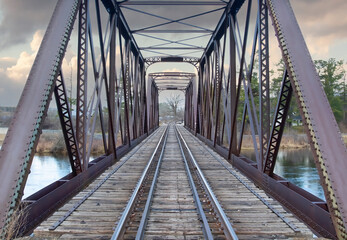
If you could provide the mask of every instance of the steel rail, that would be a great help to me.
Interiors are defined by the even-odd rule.
[[[228,166],[223,161],[216,157],[210,149],[204,145],[199,141],[197,139],[193,138],[194,142],[198,143],[198,144],[202,147],[215,159],[231,174],[242,184],[265,205],[275,214],[286,224],[295,232],[299,231],[298,227],[293,224],[288,218],[279,211],[269,202],[259,194],[245,181],[244,181],[236,171],[232,169]]]
[[[177,131],[182,141],[182,142],[186,149],[193,164],[196,169],[198,175],[201,180],[201,182],[203,185],[207,194],[208,194],[212,204],[214,205],[214,209],[219,217],[223,227],[224,232],[227,238],[237,240],[238,238],[229,220],[219,202],[217,198],[214,194],[207,180],[201,170],[198,164],[188,146],[181,133],[179,129],[177,129]]]
[[[159,160],[160,160],[163,154],[163,151],[165,148],[166,141],[168,133],[168,127],[166,127],[166,128],[152,154],[134,190],[132,195],[129,200],[127,205],[124,210],[115,230],[110,240],[114,240],[119,239],[124,232],[126,223],[129,216],[138,196],[140,191],[149,172],[150,167],[154,161],[154,159],[162,142],[164,137],[165,137],[161,151],[160,157]]]
[[[175,125],[175,133],[180,149],[184,162],[186,172],[188,177],[189,183],[190,186],[193,193],[193,197],[199,214],[203,223],[203,230],[205,238],[206,239],[213,239],[213,237],[206,216],[202,207],[200,199],[190,170],[189,167],[187,159],[186,159],[184,151],[179,137],[178,135],[177,128]]]
[[[100,180],[98,184],[86,194],[84,196],[80,201],[76,203],[58,220],[48,229],[50,230],[54,230],[59,226],[83,203],[94,193],[115,173],[135,154],[142,148],[142,146],[155,136],[158,132],[159,130],[157,129],[140,144],[135,148],[133,152],[123,160],[106,176],[101,180]]]
[[[167,128],[167,133],[165,137],[165,138],[158,162],[156,168],[153,178],[149,193],[147,199],[145,206],[145,208],[142,214],[139,227],[137,232],[136,239],[143,239],[145,227],[146,227],[148,218],[149,211],[151,206],[154,192],[158,178],[162,160],[163,158],[164,152],[166,145],[168,135],[168,131],[169,125]]]

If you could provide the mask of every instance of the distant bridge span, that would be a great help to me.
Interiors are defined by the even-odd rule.
[[[226,159],[235,167],[309,226],[317,235],[330,238],[347,239],[347,160],[347,152],[335,119],[292,9],[288,0],[259,0],[253,4],[251,0],[209,1],[168,1],[58,0],[56,6],[20,99],[0,153],[0,220],[1,238],[5,237],[6,231],[18,212],[25,209],[26,213],[20,233],[29,232],[45,218],[148,136],[159,127],[159,85],[148,79],[156,77],[155,73],[146,74],[154,63],[188,63],[194,66],[185,90],[185,127]],[[327,201],[321,200],[273,173],[287,117],[290,101],[293,97],[297,101]],[[72,170],[70,174],[25,199],[21,199],[42,129],[43,123],[53,95],[55,99]],[[270,110],[269,29],[272,25],[278,41],[270,44],[278,45],[285,66],[277,104],[273,114]],[[62,65],[67,46],[77,41],[76,118],[71,114]],[[244,128],[248,123],[250,128],[256,159],[253,161],[241,155]],[[99,122],[104,146],[104,155],[89,162],[97,122]],[[219,14],[215,29],[209,29],[202,19],[210,14]],[[254,71],[258,73],[259,92],[254,94],[251,85]],[[157,15],[155,5],[178,16],[174,18]],[[184,9],[191,7],[193,15],[182,16]],[[172,83],[165,82],[163,88],[179,88]],[[219,215],[222,220],[223,212],[215,203]],[[231,230],[226,236],[236,238]],[[229,222],[223,221],[224,230]],[[72,30],[77,21],[77,31]],[[258,94],[259,104],[254,100]],[[252,50],[249,57],[248,45]],[[200,8],[205,11],[193,12]],[[257,57],[259,67],[255,67]],[[204,236],[210,235],[207,229]],[[253,5],[258,9],[254,13]],[[206,45],[200,46],[203,41]]]

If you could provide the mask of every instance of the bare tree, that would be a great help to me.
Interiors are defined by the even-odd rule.
[[[178,108],[179,103],[183,100],[179,94],[174,94],[176,95],[171,95],[170,97],[166,98],[166,103],[169,105],[170,109],[175,117],[177,116]]]

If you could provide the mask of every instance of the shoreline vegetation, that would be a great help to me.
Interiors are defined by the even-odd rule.
[[[62,132],[56,131],[44,131],[41,136],[35,153],[42,154],[67,154],[64,140]],[[298,149],[309,148],[309,143],[305,134],[297,134],[292,133],[288,134],[284,134],[282,138],[281,145],[280,149]],[[102,141],[101,135],[95,135],[92,148],[92,154],[104,153],[104,149]],[[252,136],[247,135],[243,137],[243,142],[242,149],[246,150],[255,148],[253,146]],[[5,134],[0,134],[0,144],[1,146],[5,137]],[[347,146],[347,135],[343,133],[343,140]],[[118,141],[118,145],[120,141]]]

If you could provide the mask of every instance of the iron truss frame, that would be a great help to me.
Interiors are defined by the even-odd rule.
[[[145,58],[146,68],[156,63],[171,62],[181,62],[188,63],[192,64],[195,68],[198,68],[199,58],[195,57],[176,56],[159,56],[155,57],[151,57]]]
[[[159,90],[154,81],[146,81],[146,70],[151,64],[159,62],[186,62],[195,66],[198,71],[198,82],[190,81],[186,89],[184,125],[226,158],[236,167],[305,222],[319,235],[330,238],[347,238],[347,194],[345,169],[347,169],[346,150],[332,112],[309,54],[304,40],[288,0],[257,0],[257,18],[251,19],[252,0],[208,1],[143,1],[127,0],[123,1],[101,0],[109,18],[105,26],[98,0],[95,1],[96,20],[92,22],[90,17],[89,0],[59,0],[55,9],[19,102],[17,109],[0,153],[0,181],[2,185],[0,199],[0,219],[1,239],[6,234],[3,230],[20,207],[28,213],[20,232],[27,232],[55,209],[138,143],[159,125]],[[273,173],[290,101],[293,97],[297,100],[327,201],[325,202]],[[53,92],[55,96],[71,165],[73,172],[22,201],[23,191]],[[78,34],[77,117],[75,125],[67,98],[61,66],[76,18],[78,21]],[[285,65],[282,84],[276,109],[271,122],[269,99],[269,18],[271,18]],[[194,6],[198,5],[215,6],[212,10],[179,19],[173,19],[149,13],[132,7],[152,5],[171,6]],[[166,21],[157,24],[136,29],[130,29],[121,9],[151,16]],[[187,20],[219,11],[224,11],[214,30],[187,22]],[[90,162],[91,149],[98,117],[104,150],[104,155]],[[256,157],[255,161],[241,155],[242,141],[249,123]],[[256,53],[259,53],[259,105],[257,107],[251,83],[255,64]],[[160,40],[165,43],[138,47],[134,35]],[[191,33],[199,35],[178,40],[173,40],[153,35],[166,33],[182,34]],[[244,31],[240,30],[237,13],[244,4],[246,9]],[[206,47],[186,43],[206,36],[210,37]],[[97,57],[92,36],[96,28],[101,54]],[[157,29],[173,23],[184,25],[190,29]],[[251,55],[247,58],[248,34],[253,34]],[[185,54],[176,55],[164,53],[171,50],[186,50]],[[144,58],[141,51],[161,55],[157,57]],[[255,22],[254,32],[250,31],[251,20]],[[189,57],[197,53],[202,53],[201,58]],[[101,100],[103,92],[106,94],[106,102]],[[107,113],[103,111],[103,104],[107,105]],[[116,65],[121,64],[118,73]],[[242,93],[245,100],[240,101]]]
[[[0,179],[2,183],[0,201],[0,220],[1,238],[6,236],[5,228],[19,209],[26,212],[26,217],[20,230],[21,234],[29,231],[50,213],[104,170],[131,149],[158,126],[158,120],[148,117],[147,107],[149,102],[154,104],[153,109],[154,113],[158,111],[158,94],[155,88],[151,96],[147,96],[146,75],[145,61],[137,45],[118,5],[110,0],[101,1],[105,9],[100,7],[99,0],[95,1],[95,21],[91,22],[91,11],[89,7],[90,0],[59,0],[55,9],[24,89],[16,112],[0,153]],[[41,132],[43,122],[54,92],[59,116],[71,165],[72,172],[66,176],[25,199],[21,200],[27,179]],[[76,120],[72,115],[61,67],[75,20],[78,26],[77,67]],[[97,117],[101,132],[101,137],[104,150],[104,155],[90,162],[90,159],[97,123]],[[101,51],[96,51],[93,36],[97,36],[99,41],[98,47]],[[108,18],[106,22],[102,20],[105,13]],[[106,104],[106,111],[102,104]]]
[[[185,126],[230,161],[245,174],[309,225],[317,234],[330,238],[347,238],[346,232],[347,220],[346,207],[347,192],[343,182],[347,181],[342,169],[347,169],[346,158],[346,150],[330,107],[327,100],[293,12],[288,0],[258,0],[254,31],[250,30],[252,1],[238,0],[229,2],[200,60],[197,92],[193,93],[193,87],[188,87],[186,93],[186,107]],[[274,170],[289,107],[292,96],[297,100],[316,164],[327,201],[326,202],[301,189],[275,174]],[[269,70],[269,39],[268,34],[271,17],[285,65],[285,70],[276,109],[270,117]],[[249,124],[255,153],[255,162],[241,155],[241,150],[246,124]],[[259,58],[258,80],[259,93],[253,92],[251,83],[257,54]],[[237,14],[243,4],[245,8],[246,16],[243,30],[241,32]],[[253,34],[253,38],[251,55],[247,58],[248,34]],[[193,99],[196,99],[196,112],[190,111]],[[259,105],[254,99],[259,96]],[[241,92],[245,98],[241,102]],[[189,121],[194,117],[196,122]],[[334,146],[328,142],[334,141]]]
[[[152,80],[159,91],[168,90],[178,90],[185,91],[192,81],[195,80],[196,74],[192,73],[184,72],[159,72],[155,73],[150,73],[148,76],[148,81],[151,82]]]

